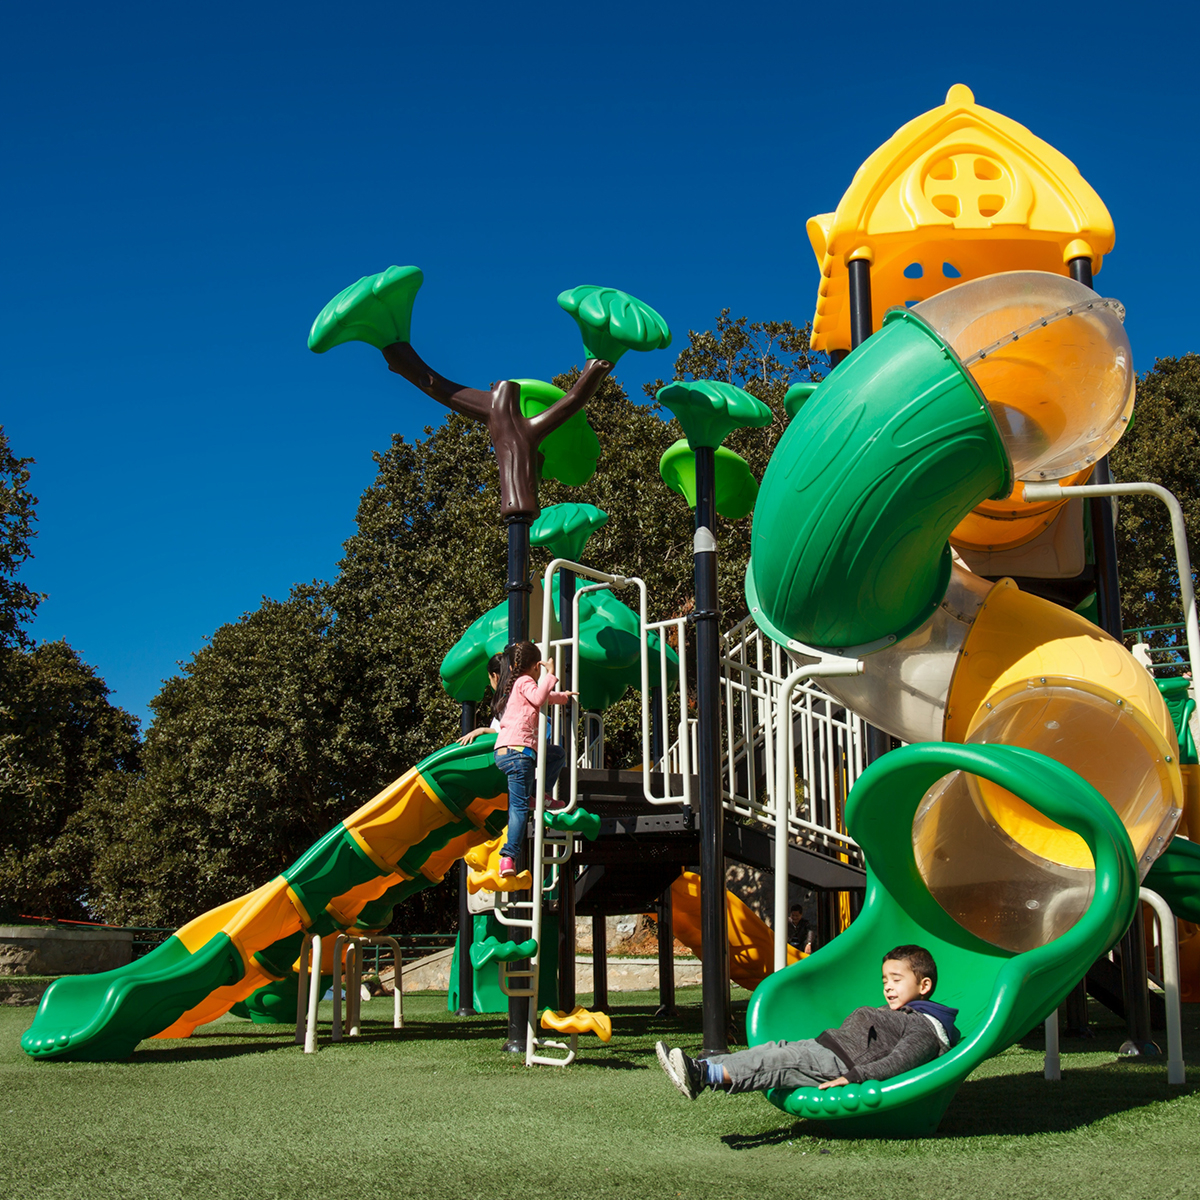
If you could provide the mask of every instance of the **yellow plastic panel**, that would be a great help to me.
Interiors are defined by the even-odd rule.
[[[570,1013],[547,1009],[541,1014],[540,1023],[542,1028],[565,1034],[580,1034],[593,1033],[603,1042],[609,1042],[612,1035],[612,1024],[609,1015],[602,1012],[593,1012],[577,1005]]]
[[[962,520],[950,536],[953,546],[983,552],[991,552],[1018,547],[1031,541],[1051,526],[1069,501],[1028,502],[1017,498],[1017,491],[1023,491],[1023,484],[1018,484],[1013,493],[1001,501],[984,501]],[[1086,482],[1092,471],[1091,465],[1059,481],[1062,486],[1075,486]]]
[[[920,301],[967,279],[1018,268],[1066,274],[1069,258],[1091,257],[1095,273],[1115,242],[1112,220],[1102,201],[1068,158],[1014,120],[976,104],[969,89],[959,83],[950,89],[945,104],[905,124],[862,164],[835,211],[809,220],[808,233],[823,274],[811,338],[814,349],[850,349],[847,262],[859,258],[871,261],[873,327],[879,328],[887,307]]]
[[[386,864],[385,869],[392,870],[401,857],[434,830],[455,819],[430,786],[415,770],[411,770],[344,821],[347,828],[370,847],[372,860]]]
[[[1121,645],[1081,615],[1022,591],[1009,579],[1000,581],[990,592],[970,631],[951,684],[944,734],[946,741],[965,742],[974,718],[992,692],[1047,674],[1085,679],[1107,689],[1143,714],[1171,748],[1175,763],[1178,759],[1173,721],[1151,677]]]
[[[774,953],[773,931],[740,898],[727,891],[726,898],[730,977],[743,988],[751,991],[773,971]],[[700,878],[698,874],[684,871],[671,887],[674,934],[702,959],[703,951],[700,921]],[[806,956],[790,945],[788,949],[788,966]]]
[[[1180,821],[1179,832],[1193,841],[1200,842],[1200,764],[1186,764],[1181,767],[1184,791],[1183,813]]]
[[[468,877],[468,891],[472,896],[482,890],[507,893],[532,889],[532,875],[527,869],[513,876],[501,876],[497,866],[492,866],[483,871],[470,871]]]

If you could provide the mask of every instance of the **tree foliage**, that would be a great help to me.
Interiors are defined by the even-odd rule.
[[[0,647],[28,647],[31,641],[23,626],[33,617],[39,603],[44,597],[16,578],[21,565],[32,556],[31,544],[35,533],[37,499],[28,488],[32,458],[14,456],[2,425],[0,427]]]
[[[1133,425],[1111,453],[1112,473],[1117,482],[1154,482],[1167,488],[1180,499],[1188,529],[1194,531],[1200,528],[1200,355],[1190,353],[1182,357],[1159,359],[1140,381]],[[1181,622],[1179,586],[1169,515],[1161,502],[1149,497],[1130,497],[1120,500],[1116,525],[1123,623],[1126,628]]]

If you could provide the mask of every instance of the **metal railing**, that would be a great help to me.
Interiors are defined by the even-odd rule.
[[[764,636],[749,616],[723,636],[721,663],[725,700],[725,742],[723,756],[723,793],[726,810],[742,818],[775,827],[779,809],[778,778],[793,781],[787,800],[788,835],[829,852],[846,852],[854,863],[860,859],[857,843],[845,832],[843,817],[845,798],[864,768],[865,726],[861,719],[820,688],[813,678],[796,682],[788,700],[791,736],[783,738],[786,763],[778,762],[780,739],[776,737],[785,681],[794,669],[785,649]],[[789,716],[781,722],[786,733]]]

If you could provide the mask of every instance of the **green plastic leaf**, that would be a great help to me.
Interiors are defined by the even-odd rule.
[[[591,535],[607,523],[608,515],[594,505],[583,503],[563,503],[544,508],[531,528],[530,539],[532,545],[547,546],[553,557],[568,559],[575,562],[581,562],[584,548]]]
[[[314,322],[308,338],[308,346],[314,353],[322,353],[335,346],[352,341],[362,341],[381,349],[396,343],[410,341],[412,310],[416,295],[423,283],[423,272],[415,266],[392,266],[378,274],[364,277],[334,297],[320,312]]]
[[[598,838],[601,828],[601,821],[600,817],[581,808],[577,808],[571,812],[561,812],[547,811],[544,816],[544,822],[547,827],[557,831],[581,833],[587,840],[594,841]]]
[[[600,451],[600,441],[587,420],[586,411],[580,410],[540,443],[537,450],[544,456],[541,472],[542,479],[556,480],[567,486],[579,486],[587,482],[595,473]],[[512,380],[521,386],[521,414],[528,419],[548,409],[566,394],[550,383],[529,379]]]
[[[665,321],[657,312],[636,298],[620,290],[592,285],[582,285],[559,294],[558,304],[573,317],[579,326],[588,357],[615,363],[627,350],[650,351],[670,346],[671,334]]]
[[[691,447],[718,447],[734,428],[767,426],[772,420],[771,410],[767,405],[735,385],[715,380],[699,380],[687,382],[675,382],[658,390],[657,399],[674,414],[680,423]]]
[[[715,503],[718,514],[730,520],[739,520],[752,512],[758,494],[759,486],[746,460],[725,446],[719,446],[715,452]],[[668,487],[685,498],[689,506],[694,508],[696,503],[695,455],[686,439],[680,439],[665,451],[660,461],[660,474]]]

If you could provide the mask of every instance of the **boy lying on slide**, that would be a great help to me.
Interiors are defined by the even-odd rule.
[[[916,945],[902,945],[883,955],[882,980],[886,1006],[856,1008],[837,1029],[826,1030],[813,1039],[775,1042],[699,1061],[658,1041],[656,1051],[660,1065],[683,1096],[693,1100],[707,1087],[732,1093],[777,1088],[819,1087],[823,1089],[871,1080],[884,1080],[935,1059],[961,1039],[954,1022],[958,1011],[927,999],[936,988],[937,968],[930,952]]]

